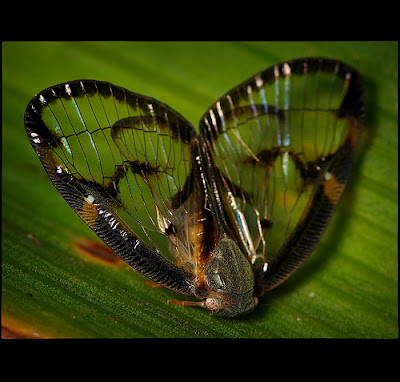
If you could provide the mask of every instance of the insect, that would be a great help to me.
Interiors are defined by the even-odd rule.
[[[216,315],[231,317],[251,311],[263,293],[277,286],[294,272],[315,248],[327,226],[348,180],[355,152],[363,129],[364,109],[364,94],[361,76],[355,69],[340,61],[322,58],[301,58],[275,65],[260,72],[222,96],[205,113],[200,121],[199,132],[183,117],[165,104],[106,82],[90,80],[78,80],[53,86],[39,93],[30,101],[25,112],[25,128],[31,143],[55,187],[70,206],[103,241],[128,264],[154,282],[182,294],[196,297],[196,301],[170,301],[178,304],[201,306]]]

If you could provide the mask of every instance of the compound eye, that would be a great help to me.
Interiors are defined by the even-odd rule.
[[[205,303],[206,308],[209,310],[214,312],[219,310],[221,307],[221,300],[217,298],[213,297],[208,297],[210,298],[206,298]]]

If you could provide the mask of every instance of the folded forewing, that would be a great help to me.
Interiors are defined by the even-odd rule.
[[[84,80],[66,83],[51,87],[35,96],[26,110],[25,125],[30,141],[57,189],[75,211],[114,251],[135,268],[154,280],[185,292],[188,287],[186,282],[190,277],[172,263],[180,260],[177,251],[173,251],[168,229],[175,217],[174,213],[190,196],[191,144],[196,135],[195,130],[186,120],[167,106],[151,98],[142,96],[105,82]]]
[[[218,175],[220,192],[229,218],[235,222],[236,232],[252,262],[261,257],[269,264],[266,279],[276,278],[263,284],[266,289],[273,287],[289,275],[305,259],[315,246],[331,216],[346,182],[350,170],[352,159],[362,128],[363,101],[362,86],[359,74],[346,64],[334,60],[311,58],[291,61],[268,68],[233,89],[217,101],[204,115],[201,122],[201,138],[208,143]]]

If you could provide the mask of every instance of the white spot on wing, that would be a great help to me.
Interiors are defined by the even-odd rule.
[[[214,113],[212,109],[210,109],[209,112],[212,122],[214,126],[217,126],[216,121],[216,119]]]
[[[290,66],[286,63],[285,62],[282,69],[282,74],[283,72],[284,76],[289,76],[291,74],[291,70]]]
[[[261,88],[263,85],[264,84],[260,74],[258,75],[257,75],[255,79],[256,83],[256,86],[259,88]]]
[[[92,204],[94,202],[94,198],[93,196],[89,194],[85,199],[89,204]]]
[[[67,84],[69,83],[65,84],[65,89],[68,95],[71,96],[72,92],[69,84]]]
[[[223,114],[220,102],[219,100],[216,104],[219,116],[222,117],[223,117]]]
[[[225,128],[225,123],[224,116],[220,102],[218,101],[216,104],[218,113],[220,118],[222,122],[223,127]]]
[[[325,180],[326,181],[330,180],[332,176],[332,174],[328,171],[327,171],[324,176]]]

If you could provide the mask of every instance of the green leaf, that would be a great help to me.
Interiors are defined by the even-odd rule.
[[[397,90],[398,46],[396,42],[274,42],[209,43],[117,42],[3,42],[2,47],[3,60],[2,171],[2,321],[4,337],[236,337],[251,338],[282,337],[310,338],[321,337],[398,338],[398,265],[397,249],[398,215],[398,143]],[[76,242],[100,242],[91,231],[66,204],[51,183],[29,143],[23,125],[23,113],[33,95],[51,85],[76,79],[96,79],[110,82],[138,93],[156,98],[179,112],[196,126],[205,109],[228,90],[262,69],[282,61],[303,56],[325,56],[343,60],[358,69],[364,77],[367,101],[366,127],[351,178],[337,212],[319,245],[306,263],[285,283],[263,296],[257,309],[249,315],[233,319],[218,318],[199,308],[167,304],[167,299],[186,298],[168,290],[144,285],[145,278],[122,263],[97,259],[78,249]]]

